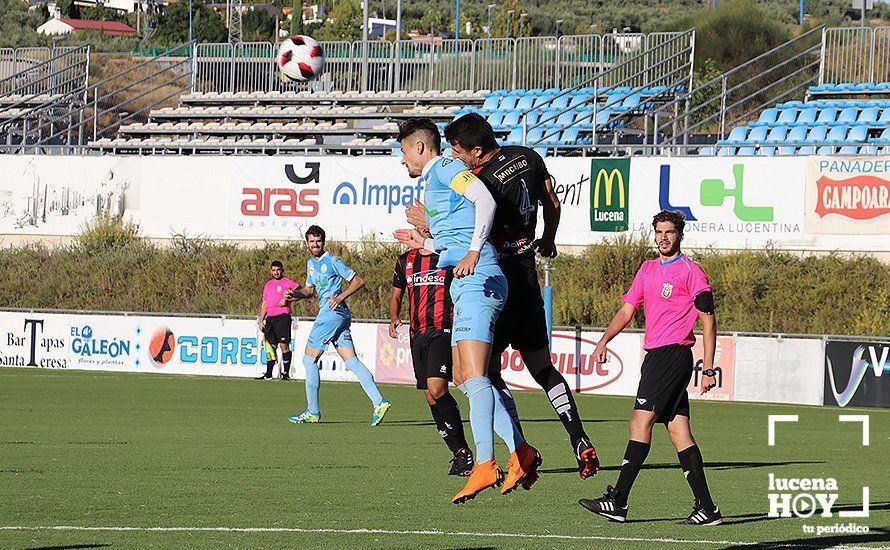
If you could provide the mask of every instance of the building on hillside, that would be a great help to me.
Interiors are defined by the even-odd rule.
[[[37,28],[37,32],[47,35],[62,35],[77,32],[87,31],[100,32],[106,35],[113,36],[137,36],[137,31],[125,23],[114,21],[107,21],[61,18],[52,18],[45,23]]]

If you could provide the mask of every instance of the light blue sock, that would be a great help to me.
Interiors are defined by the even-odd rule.
[[[364,364],[360,360],[356,355],[345,362],[345,366],[356,375],[363,389],[374,405],[379,406],[384,400],[376,385],[373,376]]]
[[[302,361],[305,368],[306,376],[306,381],[305,385],[307,398],[307,409],[311,414],[320,415],[318,394],[319,394],[320,381],[319,368],[315,359],[308,355],[304,355]]]
[[[494,417],[495,401],[490,380],[486,377],[480,376],[467,379],[461,389],[468,396],[470,408],[470,424],[476,448],[475,460],[478,465],[494,458],[493,444],[494,432]]]
[[[506,406],[501,392],[492,386],[491,390],[494,397],[494,430],[498,435],[506,444],[512,454],[516,449],[524,440]]]

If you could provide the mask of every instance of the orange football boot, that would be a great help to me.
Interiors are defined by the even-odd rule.
[[[472,499],[482,491],[490,487],[495,487],[500,485],[503,481],[503,474],[494,459],[481,463],[477,463],[473,469],[464,488],[451,499],[453,503],[458,504]]]
[[[515,489],[521,484],[524,489],[529,490],[538,479],[537,468],[541,465],[542,461],[540,453],[533,447],[524,441],[511,456],[511,460],[508,464],[508,471],[507,476],[501,491],[502,494],[507,494]]]

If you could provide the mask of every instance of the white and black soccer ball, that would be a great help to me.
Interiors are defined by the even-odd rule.
[[[324,64],[324,55],[321,45],[312,37],[301,35],[294,35],[281,43],[277,56],[277,62],[283,79],[295,82],[306,82],[316,79],[321,75]]]

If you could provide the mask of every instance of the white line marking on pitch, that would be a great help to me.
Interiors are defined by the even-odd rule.
[[[314,529],[304,528],[197,527],[169,527],[99,526],[95,527],[83,526],[0,526],[0,530],[15,531],[107,531],[130,532],[232,532],[255,533],[299,533],[362,534],[436,536],[465,537],[488,537],[575,540],[672,543],[714,545],[756,545],[764,543],[718,540],[694,540],[663,538],[648,538],[616,537],[585,535],[537,534],[515,533],[493,533],[426,530],[345,529],[323,528]]]

